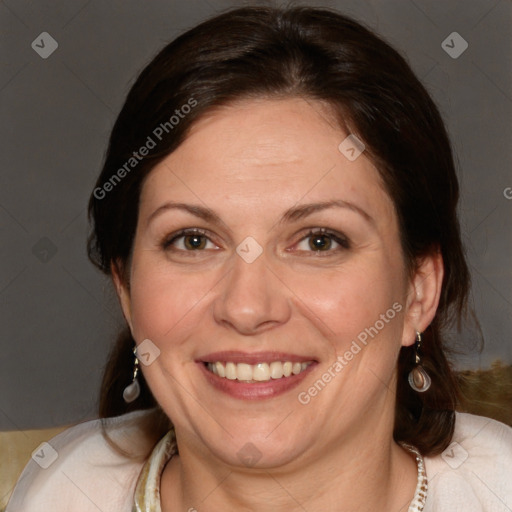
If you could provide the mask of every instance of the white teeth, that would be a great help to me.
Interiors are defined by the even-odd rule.
[[[217,361],[216,363],[207,363],[208,370],[222,378],[226,378],[230,380],[237,380],[247,382],[263,382],[293,375],[297,375],[306,369],[312,362],[294,363],[287,361],[283,362],[279,361],[274,361],[270,363],[260,363],[253,365],[245,363],[240,363],[236,364],[232,362],[225,363]]]
[[[231,362],[227,362],[225,368],[225,374],[226,378],[232,380],[236,380],[237,378],[237,368],[235,364]]]
[[[283,377],[283,366],[281,362],[272,362],[270,365],[270,377],[273,379],[277,379]]]
[[[213,366],[215,370],[214,373],[221,377],[226,377],[224,365],[222,363],[218,362],[211,366]]]
[[[268,364],[266,363],[259,363],[259,364],[253,366],[253,375],[252,379],[258,381],[266,381],[270,380],[270,369]]]
[[[252,378],[253,371],[250,365],[248,364],[242,363],[238,363],[236,367],[237,367],[237,379],[239,380],[243,380],[247,381],[252,380],[253,376]]]

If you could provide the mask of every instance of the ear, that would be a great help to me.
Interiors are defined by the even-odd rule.
[[[413,344],[416,338],[416,332],[423,332],[430,324],[434,318],[436,313],[440,298],[444,273],[444,268],[442,256],[438,247],[431,254],[427,255],[418,261],[416,270],[409,283],[406,301],[406,307],[402,340],[402,346],[409,346]]]
[[[120,262],[111,262],[111,272],[112,278],[120,304],[125,318],[133,333],[131,318],[131,306],[129,286],[127,277],[125,275],[124,269]]]

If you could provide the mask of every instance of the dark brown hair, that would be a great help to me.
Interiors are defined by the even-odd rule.
[[[466,307],[469,284],[469,275],[463,251],[456,212],[459,190],[449,138],[438,109],[403,57],[370,30],[354,20],[329,10],[304,7],[281,8],[263,7],[246,7],[226,12],[195,27],[168,44],[141,73],[131,89],[113,128],[104,165],[89,204],[89,213],[93,228],[88,245],[90,259],[106,274],[110,274],[112,262],[128,267],[137,221],[139,196],[144,179],[154,166],[179,146],[196,120],[213,108],[246,98],[275,98],[298,97],[321,101],[329,106],[343,128],[348,129],[364,142],[368,156],[375,164],[397,211],[404,259],[411,273],[422,256],[441,251],[445,270],[439,307],[435,318],[423,336],[423,363],[432,380],[431,389],[421,394],[414,392],[407,383],[407,376],[414,364],[413,347],[403,347],[399,357],[395,439],[415,445],[425,456],[439,453],[449,444],[453,433],[458,387],[446,357],[444,330],[454,322],[459,323]],[[123,403],[122,390],[131,380],[134,341],[127,330],[121,334],[110,357],[103,380],[100,410],[101,418],[135,410],[158,406],[141,376],[143,391],[140,399],[129,405]],[[155,132],[161,136],[149,154],[132,161],[133,153],[156,137]],[[163,421],[160,410],[159,428],[154,431],[155,441],[171,423]],[[170,117],[186,110],[187,114],[171,122]]]

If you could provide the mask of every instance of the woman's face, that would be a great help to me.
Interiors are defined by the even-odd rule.
[[[351,151],[347,138],[321,104],[300,99],[244,101],[218,110],[197,122],[186,141],[151,172],[143,187],[130,272],[130,289],[120,286],[122,305],[137,344],[143,342],[142,369],[154,396],[175,425],[179,437],[202,456],[230,464],[272,467],[325,455],[346,439],[378,438],[383,428],[393,424],[397,356],[401,346],[414,343],[417,316],[410,315],[413,292],[404,265],[395,210],[379,179],[379,175],[364,152],[356,158],[358,150]]]

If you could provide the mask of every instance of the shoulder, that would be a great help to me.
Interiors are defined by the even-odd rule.
[[[20,477],[5,512],[33,512],[47,510],[54,512],[86,512],[93,511],[114,512],[131,511],[133,496],[133,490],[144,461],[142,456],[150,447],[145,445],[138,426],[148,413],[144,411],[139,411],[103,421],[97,420],[85,422],[66,430],[48,442],[43,444],[26,466]],[[125,456],[116,450],[106,438],[102,427],[106,427],[110,440],[133,456]]]
[[[501,511],[512,510],[512,428],[504,424],[489,418],[463,413],[457,413],[453,441],[444,452],[438,456],[425,458],[425,464],[429,486],[426,510],[462,510],[466,512],[479,511]]]

